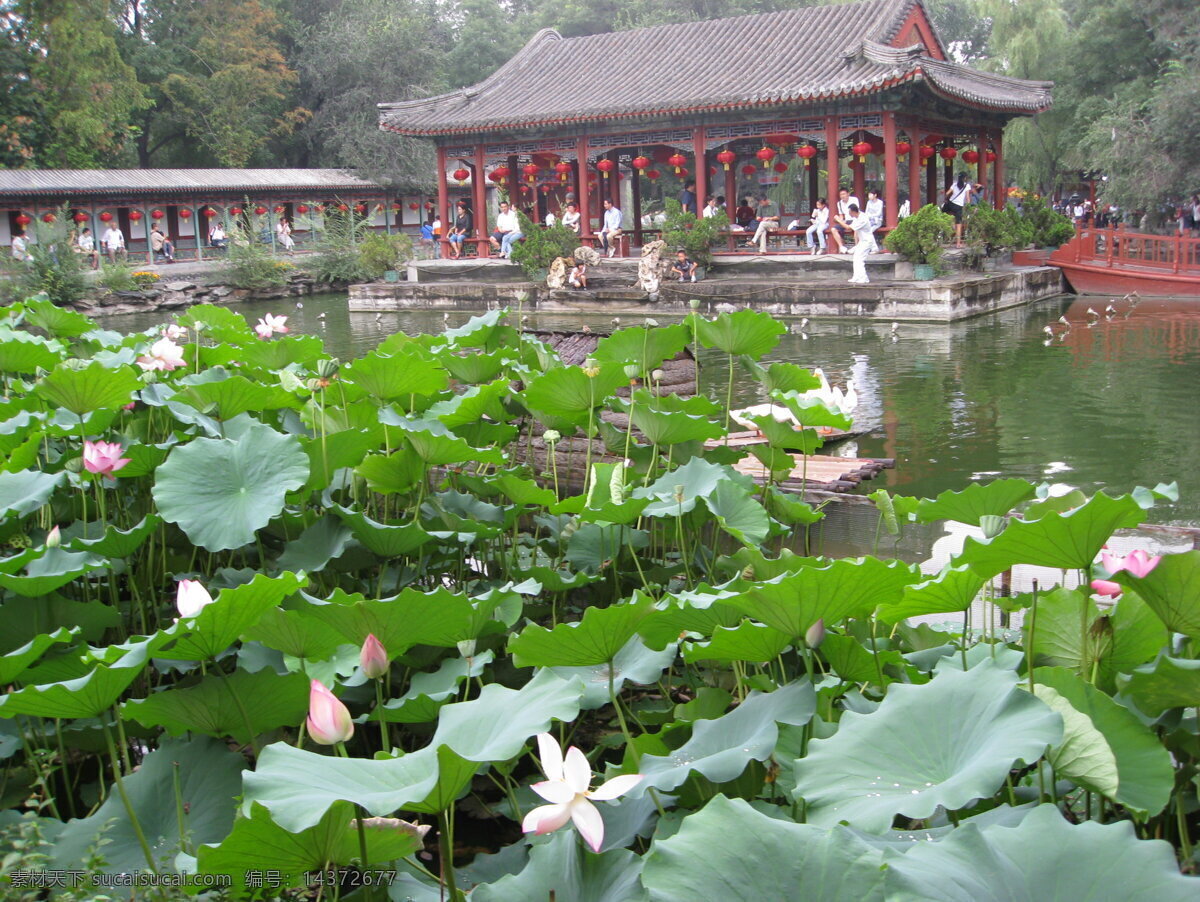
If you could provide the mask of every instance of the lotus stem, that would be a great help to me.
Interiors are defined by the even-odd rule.
[[[376,706],[375,710],[379,720],[381,739],[381,751],[387,754],[390,750],[391,742],[388,728],[388,724],[383,715],[383,685],[380,679],[374,680],[375,688]]]
[[[148,866],[151,872],[157,874],[158,872],[152,853],[134,809],[124,786],[119,758],[111,730],[106,717],[101,717],[102,728],[108,751],[115,783],[122,802]]]
[[[359,845],[361,868],[364,873],[369,869],[369,863],[365,825],[366,812],[362,805],[356,805],[357,813],[356,823]],[[369,902],[374,899],[374,886],[364,878],[364,898]]]
[[[172,779],[180,846],[180,850],[186,854],[191,854],[190,846],[187,841],[185,811],[180,780],[180,766],[178,762],[172,762]]]
[[[439,813],[439,844],[442,882],[448,892],[450,902],[459,902],[461,897],[457,889],[453,860],[453,820],[450,808]]]

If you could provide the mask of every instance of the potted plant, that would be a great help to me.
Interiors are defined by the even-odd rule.
[[[519,214],[520,229],[524,237],[513,246],[511,260],[521,266],[528,277],[534,281],[545,281],[550,266],[558,257],[569,257],[580,244],[580,238],[574,231],[560,224],[546,227],[534,223],[523,214]]]
[[[886,237],[884,242],[887,249],[902,256],[914,265],[914,277],[918,280],[931,280],[939,266],[943,244],[951,239],[954,233],[954,217],[940,211],[936,205],[929,204],[899,222]]]
[[[668,198],[665,202],[665,219],[662,225],[662,240],[666,243],[668,252],[682,250],[705,271],[712,265],[712,247],[721,240],[723,231],[728,227],[728,218],[722,213],[710,218],[699,217],[689,212],[684,212],[676,200]]]
[[[1026,245],[1033,231],[1020,217],[1005,210],[997,210],[987,204],[981,203],[970,207],[966,214],[964,234],[968,245],[968,264],[972,269],[994,269],[996,259],[1005,252]]]
[[[1029,225],[1031,242],[1035,247],[1055,249],[1070,240],[1074,235],[1075,230],[1072,221],[1067,217],[1053,210],[1043,197],[1036,195],[1028,195],[1023,202],[1022,217]]]

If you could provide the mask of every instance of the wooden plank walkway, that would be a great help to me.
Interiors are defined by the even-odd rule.
[[[758,444],[764,444],[767,440],[761,432],[751,430],[728,433],[728,437],[707,441],[705,447],[714,448],[727,445],[731,447],[743,447]],[[847,431],[826,427],[822,427],[817,430],[822,440],[826,444],[859,437],[866,434],[868,430],[857,430]]]
[[[848,492],[858,486],[861,481],[873,479],[884,469],[892,469],[895,465],[894,459],[843,458],[825,455],[808,455],[792,454],[795,466],[789,475],[776,483],[783,490],[805,493],[810,491],[839,493]],[[764,482],[768,475],[767,468],[755,457],[749,456],[734,464],[735,469]]]

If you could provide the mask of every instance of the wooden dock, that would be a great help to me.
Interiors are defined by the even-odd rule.
[[[843,493],[851,491],[863,481],[874,479],[882,470],[895,468],[895,459],[883,458],[879,459],[847,458],[824,455],[810,455],[792,454],[795,466],[788,476],[774,483],[784,490],[804,494],[815,492]],[[734,464],[735,469],[764,482],[768,476],[767,468],[756,457],[748,456]]]

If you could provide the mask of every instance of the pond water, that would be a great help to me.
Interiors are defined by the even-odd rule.
[[[1107,299],[1067,296],[954,324],[901,324],[894,333],[889,323],[828,320],[809,322],[802,333],[794,320],[772,358],[820,368],[838,385],[853,377],[861,400],[854,419],[870,433],[837,449],[848,456],[896,458],[896,467],[868,486],[927,496],[974,481],[1011,476],[1074,485],[1089,493],[1102,489],[1118,495],[1140,485],[1179,481],[1180,501],[1151,510],[1149,520],[1161,524],[1200,525],[1200,422],[1195,401],[1200,388],[1200,302],[1177,300],[1112,301],[1116,312],[1106,312]],[[345,295],[323,295],[296,301],[247,304],[240,308],[252,322],[267,312],[287,314],[293,330],[322,335],[330,352],[345,360],[364,353],[393,331],[419,332],[442,328],[446,316],[440,311],[410,311],[392,314],[348,313]],[[598,333],[612,328],[610,315],[531,313],[528,327],[572,330],[587,322]],[[150,328],[170,318],[160,313],[109,317],[106,326],[126,331]],[[724,388],[726,371],[723,354],[700,359],[712,384]],[[875,513],[869,509],[850,517],[844,528],[856,533],[855,521],[868,516],[873,533]],[[841,527],[830,522],[828,540],[837,544]],[[460,325],[470,314],[450,313],[448,325]],[[642,317],[625,316],[621,325],[641,324]],[[1057,336],[1049,340],[1042,328],[1052,325]],[[1057,322],[1062,315],[1073,324],[1069,330]]]

